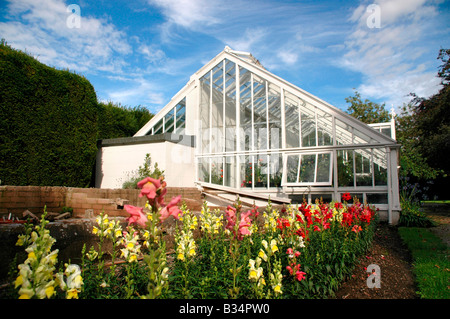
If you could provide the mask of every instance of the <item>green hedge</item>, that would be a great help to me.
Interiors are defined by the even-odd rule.
[[[62,186],[81,187],[93,186],[93,177],[98,139],[102,139],[133,136],[153,115],[143,107],[128,108],[110,102],[106,103],[98,102],[94,88],[85,77],[66,70],[60,70],[44,65],[28,54],[12,48],[2,38],[0,47],[0,183],[10,185]]]
[[[19,185],[42,185],[53,186],[58,185],[82,187],[89,185],[95,160],[97,132],[98,106],[95,90],[88,80],[81,76],[65,70],[59,70],[46,66],[27,54],[13,49],[2,40],[0,47],[0,145],[0,177],[2,184]]]

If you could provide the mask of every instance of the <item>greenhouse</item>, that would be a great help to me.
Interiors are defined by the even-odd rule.
[[[395,140],[395,129],[394,122],[367,125],[315,96],[269,72],[250,53],[234,51],[227,46],[221,53],[190,77],[188,82],[159,113],[154,116],[133,138],[147,141],[158,136],[168,137],[173,143],[194,136],[192,143],[181,143],[193,152],[165,152],[164,163],[157,162],[166,170],[166,180],[182,180],[184,186],[218,190],[232,195],[249,196],[289,203],[313,202],[319,198],[325,202],[340,201],[343,193],[349,193],[363,202],[376,205],[386,216],[390,223],[396,223],[400,211],[397,167],[399,146]],[[147,151],[153,154],[154,144],[148,144]]]

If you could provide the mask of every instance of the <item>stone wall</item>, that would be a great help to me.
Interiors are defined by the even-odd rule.
[[[48,212],[61,212],[64,207],[69,207],[73,209],[73,218],[93,217],[87,215],[91,209],[94,216],[99,214],[103,211],[110,216],[120,216],[127,217],[128,215],[121,205],[118,199],[125,200],[124,203],[136,206],[144,206],[146,201],[146,197],[139,197],[140,190],[126,189],[75,188],[67,187],[14,186],[0,186],[0,217],[16,216],[22,219],[22,214],[26,209],[35,214],[39,214],[43,212],[44,206],[46,206]],[[186,202],[189,209],[194,210],[201,210],[202,196],[200,191],[196,188],[168,187],[165,199],[167,204],[173,196],[182,195],[182,201]]]

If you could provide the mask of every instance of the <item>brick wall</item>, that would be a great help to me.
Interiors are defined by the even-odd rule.
[[[97,215],[103,211],[110,216],[128,216],[127,212],[116,203],[116,199],[122,199],[127,200],[127,204],[138,206],[144,206],[146,201],[146,197],[139,197],[140,190],[122,189],[75,188],[65,187],[14,186],[0,186],[0,217],[11,215],[21,218],[24,211],[27,210],[35,214],[41,214],[45,205],[48,212],[60,212],[64,206],[73,208],[74,217],[85,217],[86,210],[93,210],[93,214]],[[182,201],[186,202],[189,209],[194,210],[200,210],[202,202],[201,192],[195,188],[171,188],[167,188],[166,203],[168,203],[173,196],[182,195]]]

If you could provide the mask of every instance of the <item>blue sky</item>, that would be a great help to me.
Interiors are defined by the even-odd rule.
[[[251,52],[268,70],[277,75],[343,110],[347,109],[346,97],[354,95],[354,87],[363,97],[379,103],[385,103],[387,109],[400,106],[410,100],[407,96],[411,91],[426,98],[439,90],[439,81],[436,77],[439,62],[436,58],[440,48],[450,48],[450,14],[449,1],[402,0],[339,1],[211,0],[131,0],[126,1],[46,0],[14,0],[0,2],[0,37],[13,47],[27,52],[43,63],[61,69],[68,69],[86,77],[96,89],[98,100],[111,101],[129,106],[143,105],[156,114],[185,84],[189,77],[220,52],[228,45],[234,50]],[[68,6],[75,3],[80,8],[78,21]]]

